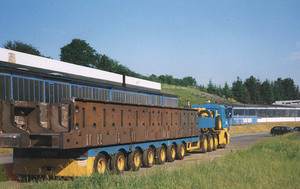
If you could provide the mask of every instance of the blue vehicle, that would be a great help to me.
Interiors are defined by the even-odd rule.
[[[228,142],[229,144],[229,135],[228,131],[230,130],[229,121],[230,116],[231,116],[230,112],[228,108],[222,105],[216,104],[202,104],[198,105],[195,105],[191,107],[198,110],[198,127],[201,128],[203,133],[207,133],[209,135],[217,135],[218,137],[219,147],[225,147]]]
[[[198,116],[199,127],[202,128],[215,128],[216,130],[220,130],[221,128],[225,129],[226,128],[228,132],[229,130],[229,116],[228,108],[222,105],[214,104],[204,104],[200,105],[195,105],[191,108],[198,109],[198,113],[199,117]],[[207,118],[208,119],[203,119],[203,118]]]

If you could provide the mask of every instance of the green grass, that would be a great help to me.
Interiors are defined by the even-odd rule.
[[[187,100],[190,100],[190,104],[193,105],[197,105],[199,102],[204,103],[208,100],[210,100],[212,104],[213,103],[218,102],[227,103],[231,103],[228,99],[220,97],[216,95],[211,94],[198,90],[200,89],[195,88],[178,86],[163,84],[162,85],[162,92],[165,93],[181,96],[179,98],[179,107],[182,107],[187,106]]]
[[[300,185],[300,134],[293,134],[276,137],[272,137],[266,140],[262,140],[249,149],[239,150],[231,153],[222,158],[182,167],[171,170],[164,170],[160,169],[152,170],[145,174],[101,175],[93,175],[90,177],[85,177],[77,178],[72,181],[48,181],[26,184],[25,187],[32,188],[298,188]]]

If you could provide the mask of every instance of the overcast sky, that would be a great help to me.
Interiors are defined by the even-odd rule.
[[[224,86],[226,81],[231,85],[238,75],[243,81],[251,75],[263,81],[267,79],[274,81],[279,77],[284,78],[290,77],[295,80],[295,84],[300,85],[300,1],[285,0],[281,1],[272,0],[268,1],[256,0],[233,1],[229,0],[220,1],[158,0],[141,1],[113,0],[81,1],[43,0],[0,0],[0,43],[1,47],[9,40],[16,40],[33,45],[44,55],[59,60],[60,48],[71,42],[75,37],[87,41],[98,53],[107,55],[122,64],[139,73],[146,75],[157,74],[155,75],[168,74],[178,78],[189,76],[196,78],[198,84],[207,85],[210,78],[215,84]]]

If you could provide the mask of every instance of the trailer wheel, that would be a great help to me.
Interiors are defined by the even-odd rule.
[[[208,148],[208,144],[206,135],[203,135],[201,141],[201,147],[202,153],[206,153]]]
[[[217,116],[215,120],[215,129],[217,130],[221,130],[222,128],[222,121],[220,116]]]
[[[141,158],[141,154],[139,150],[137,149],[135,149],[135,150],[131,152],[128,156],[128,166],[129,170],[136,171],[138,171],[140,169],[142,161]]]
[[[173,162],[175,160],[176,156],[176,152],[175,145],[173,144],[169,146],[168,145],[167,152],[167,161],[169,162]]]
[[[165,163],[166,159],[166,150],[164,146],[162,146],[156,149],[156,163],[159,165],[161,165]]]
[[[178,144],[177,147],[176,154],[176,158],[180,160],[184,159],[184,157],[186,153],[185,145],[182,143],[180,144]]]
[[[208,145],[207,150],[208,152],[212,152],[214,147],[214,144],[212,135],[208,135]]]
[[[149,168],[153,166],[155,158],[154,150],[150,147],[148,149],[143,152],[143,163],[144,167],[148,167]]]
[[[94,161],[94,172],[102,174],[106,173],[108,169],[107,157],[102,153],[99,153],[96,157]]]
[[[214,142],[213,147],[213,151],[217,150],[219,144],[218,143],[218,137],[215,135],[213,135],[213,142],[214,140],[213,144]]]
[[[118,151],[118,152],[114,154],[112,160],[111,159],[112,170],[116,173],[118,174],[119,173],[123,172],[125,169],[125,165],[126,161],[124,153],[122,151]]]

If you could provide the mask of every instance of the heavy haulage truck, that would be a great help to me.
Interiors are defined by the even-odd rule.
[[[196,105],[186,108],[178,108],[178,96],[160,93],[161,85],[157,83],[67,63],[0,48],[0,147],[13,148],[13,173],[17,175],[44,176],[77,176],[90,175],[95,172],[104,173],[110,170],[119,173],[128,170],[136,171],[142,167],[151,167],[155,164],[163,164],[167,161],[172,163],[175,159],[182,160],[188,151],[200,149],[204,152],[210,152],[229,143],[229,112],[225,106],[213,104]]]

